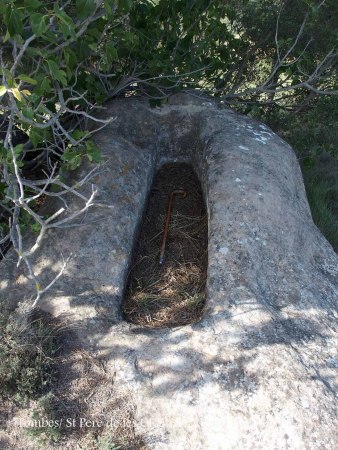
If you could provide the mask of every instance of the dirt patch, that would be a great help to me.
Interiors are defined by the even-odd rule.
[[[148,203],[135,248],[122,309],[124,317],[127,321],[147,327],[164,327],[188,324],[200,319],[205,301],[205,286],[206,282],[208,237],[207,216],[200,183],[191,166],[187,164],[165,164],[156,174],[149,198]],[[160,264],[160,249],[163,236],[163,230],[170,193],[179,189],[186,191],[186,197],[179,196],[174,197],[168,236],[166,244],[163,263]]]
[[[22,405],[12,401],[1,402],[0,409],[0,449],[12,450],[35,450],[39,448],[46,450],[59,450],[80,448],[91,450],[146,450],[146,445],[142,438],[135,430],[135,414],[136,410],[131,393],[127,390],[117,389],[114,383],[115,373],[110,373],[105,359],[99,355],[83,350],[77,340],[76,334],[69,329],[62,339],[62,349],[57,359],[58,365],[57,378],[49,391],[39,398]]]

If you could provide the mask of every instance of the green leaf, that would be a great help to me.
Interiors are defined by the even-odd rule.
[[[21,34],[23,30],[23,26],[20,14],[17,9],[13,8],[13,6],[12,5],[8,5],[6,9],[5,18],[5,23],[7,26],[8,31],[10,35],[10,36],[14,36],[16,34]]]
[[[38,95],[39,96],[50,93],[52,90],[51,84],[49,79],[45,77],[37,84],[37,85],[34,90],[34,93]]]
[[[33,11],[39,8],[42,4],[39,0],[24,0],[24,4],[26,9],[29,11]]]
[[[75,140],[79,140],[85,136],[86,136],[87,132],[83,131],[78,129],[79,130],[75,130],[72,134],[72,136]]]
[[[23,144],[20,144],[16,145],[13,149],[14,153],[16,158],[19,158],[21,156],[23,149],[24,145]]]
[[[41,224],[37,222],[34,222],[30,227],[33,232],[38,233],[40,232],[41,228]]]
[[[60,23],[59,27],[61,32],[66,38],[69,34],[72,38],[76,39],[75,27],[74,23],[71,17],[68,15],[56,5],[55,4],[54,8],[56,16],[59,19]]]
[[[14,87],[16,86],[9,70],[5,68],[1,68],[0,66],[0,75],[4,76],[9,88]]]
[[[132,0],[118,0],[118,7],[119,11],[126,12],[131,8],[132,4]]]
[[[76,0],[76,10],[78,17],[82,20],[90,16],[95,10],[96,6],[94,0]]]
[[[22,114],[28,119],[32,120],[34,117],[34,113],[32,109],[28,107],[26,107],[22,109]]]
[[[4,86],[0,86],[0,96],[3,96],[7,91],[6,87]]]
[[[48,67],[51,74],[52,75],[55,77],[55,76],[59,70],[59,66],[58,65],[55,61],[51,60],[47,60]]]
[[[97,43],[92,43],[88,45],[89,48],[95,52],[97,51]]]
[[[66,86],[67,84],[67,79],[66,72],[62,70],[59,70],[59,71],[56,78],[63,86]]]
[[[71,171],[72,170],[74,170],[80,166],[82,158],[81,155],[76,155],[69,163]]]
[[[29,133],[30,140],[34,147],[35,148],[37,147],[41,140],[41,134],[38,129],[32,128]]]
[[[23,146],[23,144],[18,144],[20,145],[16,145],[13,149],[16,161],[17,166],[20,168],[23,166],[23,163],[21,159],[20,158],[22,154]],[[8,163],[11,165],[13,164],[12,159],[12,157],[9,157]],[[14,164],[13,167],[14,169]]]
[[[129,32],[128,31],[124,33],[123,38],[126,43],[132,45],[136,44],[138,40],[138,36],[135,33]]]
[[[67,84],[67,80],[65,71],[59,69],[58,65],[55,61],[51,60],[47,60],[48,67],[50,72],[54,79],[60,82],[65,86]]]
[[[45,33],[47,29],[46,17],[39,13],[34,13],[30,15],[30,22],[33,31],[38,37]]]
[[[61,158],[71,170],[74,170],[81,165],[82,155],[79,153],[75,151],[67,150],[61,157]]]
[[[87,43],[86,40],[82,39],[78,39],[76,45],[76,55],[77,53],[79,60],[87,58],[90,53],[91,53]]]
[[[113,4],[111,0],[105,0],[104,3],[104,7],[107,13],[108,17],[112,16],[113,12],[112,5],[113,7]]]
[[[49,139],[50,135],[50,133],[48,129],[42,129],[34,128],[32,127],[29,132],[29,136],[30,140],[34,147],[35,148],[40,144],[44,142]]]
[[[11,37],[9,32],[7,29],[6,34],[3,39],[3,43],[6,43],[10,38]]]
[[[28,76],[24,74],[20,74],[17,78],[22,81],[23,81],[32,85],[36,85],[37,83],[37,81]]]
[[[91,141],[87,141],[85,142],[87,153],[88,159],[92,162],[96,163],[100,163],[101,159],[101,152],[99,148]]]
[[[118,53],[116,48],[113,42],[111,41],[112,42],[108,42],[105,47],[105,53],[106,57],[109,61],[109,62],[118,60]]]

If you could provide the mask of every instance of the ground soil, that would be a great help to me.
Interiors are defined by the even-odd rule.
[[[205,290],[207,263],[207,251],[208,235],[206,210],[199,180],[189,164],[165,164],[156,174],[141,227],[138,240],[136,244],[122,309],[126,320],[139,325],[150,327],[164,327],[181,325],[197,321],[201,316],[205,300]],[[172,190],[182,189],[186,191],[186,197],[175,196],[174,199],[165,251],[163,264],[159,264],[160,249],[169,196]]]
[[[70,449],[103,450],[146,450],[146,445],[143,441],[143,437],[137,434],[135,430],[135,407],[129,391],[118,389],[115,385],[115,373],[111,373],[107,368],[105,358],[93,352],[87,352],[77,340],[76,332],[65,327],[58,338],[58,343],[60,347],[55,356],[55,366],[56,372],[52,385],[38,398],[22,404],[15,401],[15,398],[2,398],[0,391],[0,449],[9,450],[61,450]]]

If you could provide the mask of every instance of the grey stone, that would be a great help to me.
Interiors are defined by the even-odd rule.
[[[130,98],[117,100],[107,105],[106,115],[113,115],[117,119],[96,135],[95,140],[102,150],[105,161],[95,183],[100,191],[100,200],[111,208],[95,207],[86,215],[83,227],[51,231],[45,240],[35,261],[46,284],[62,264],[61,255],[73,254],[64,275],[43,298],[42,307],[76,326],[84,347],[92,350],[108,361],[107,370],[115,371],[115,386],[129,388],[137,408],[137,431],[143,433],[150,448],[172,450],[259,449],[334,449],[338,447],[336,398],[337,380],[337,333],[338,261],[333,249],[313,224],[297,159],[291,147],[264,125],[216,104],[213,100],[192,94],[172,96],[167,106],[151,109],[144,100]],[[207,302],[203,318],[199,323],[171,329],[146,330],[123,321],[120,308],[134,241],[155,170],[166,161],[187,161],[192,163],[201,181],[208,210],[209,232]],[[24,268],[18,275],[13,268],[14,255],[10,254],[1,267],[2,302],[21,301],[32,293]],[[92,167],[85,162],[80,170],[71,177],[76,180]]]

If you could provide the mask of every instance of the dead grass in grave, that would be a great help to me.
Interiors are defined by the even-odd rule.
[[[129,277],[123,309],[124,316],[129,321],[147,327],[164,327],[182,325],[198,321],[201,317],[205,301],[205,293],[207,258],[207,218],[200,186],[196,176],[192,171],[190,167],[184,164],[171,164],[165,166],[159,171],[155,180],[133,259],[133,263]],[[159,253],[168,198],[171,191],[178,188],[186,190],[188,197],[175,199],[170,224],[164,263],[159,265]]]

